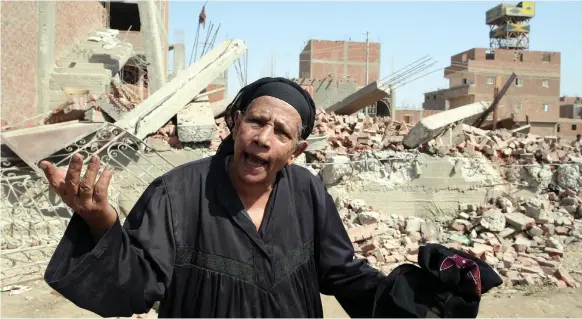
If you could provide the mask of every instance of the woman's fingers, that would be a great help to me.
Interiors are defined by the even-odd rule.
[[[43,171],[49,183],[55,190],[59,191],[59,188],[63,187],[64,180],[64,176],[61,175],[58,170],[56,166],[48,161],[42,161],[39,166]]]
[[[98,181],[95,184],[93,195],[94,193],[94,201],[98,204],[107,204],[108,190],[109,184],[114,172],[113,168],[109,165],[101,174]]]
[[[66,196],[77,196],[80,182],[80,177],[83,165],[83,156],[77,153],[73,155],[73,156],[70,162],[65,179],[65,186]]]
[[[96,179],[100,165],[100,160],[97,155],[93,155],[90,160],[87,169],[83,178],[80,182],[79,187],[79,195],[82,205],[88,204],[92,202],[93,198],[93,193]]]

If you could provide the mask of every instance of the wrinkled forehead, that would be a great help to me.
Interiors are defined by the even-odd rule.
[[[292,106],[288,103],[280,99],[269,96],[263,96],[253,100],[246,110],[245,115],[261,117],[269,120],[290,122],[294,124],[300,125],[302,121],[300,113]]]

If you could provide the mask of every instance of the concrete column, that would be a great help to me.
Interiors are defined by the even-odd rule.
[[[348,58],[349,60],[348,51],[348,46],[347,42],[344,41],[344,51],[343,68],[344,78],[347,78],[348,74]]]
[[[392,86],[390,86],[391,104],[390,117],[395,120],[396,118],[396,91]]]
[[[174,68],[174,74],[176,74],[185,67],[185,48],[184,44],[180,43],[178,44],[174,44],[174,50],[173,48],[174,54],[174,65],[173,70]]]
[[[150,95],[154,93],[166,83],[166,79],[167,77],[164,65],[164,58],[165,54],[162,43],[158,21],[158,8],[154,0],[146,0],[142,1],[138,1],[138,6],[141,24],[141,32],[144,38],[146,55],[146,60],[148,63],[148,75]]]
[[[50,99],[50,90],[49,86],[50,76],[53,70],[55,63],[55,57],[56,9],[56,1],[38,1],[38,8],[37,41],[37,58],[36,62],[37,68],[37,85],[36,96],[37,114],[45,113],[51,110]]]

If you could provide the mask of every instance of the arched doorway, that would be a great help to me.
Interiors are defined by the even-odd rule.
[[[382,100],[377,101],[376,106],[377,117],[378,116],[390,116],[390,109],[387,100],[382,99]]]

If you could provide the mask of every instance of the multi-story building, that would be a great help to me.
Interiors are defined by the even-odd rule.
[[[361,87],[380,79],[380,43],[370,42],[360,42],[317,40],[313,39],[308,41],[305,47],[300,54],[299,78],[323,80],[330,77],[346,80],[354,80],[359,87]],[[366,68],[368,71],[368,75],[366,79]],[[369,61],[366,63],[366,56]]]
[[[297,83],[308,92],[309,92],[317,106],[324,109],[340,101],[358,90],[358,84],[353,80],[340,79],[333,77],[328,77],[323,79],[303,78],[293,78],[292,80]]]
[[[1,115],[3,122],[13,123],[34,117],[47,111],[51,106],[40,96],[45,95],[50,81],[46,79],[76,44],[87,39],[90,33],[97,30],[108,28],[120,30],[121,38],[133,44],[136,57],[128,62],[121,73],[123,80],[127,82],[144,83],[147,87],[147,75],[139,70],[138,64],[143,65],[144,47],[144,38],[140,30],[141,25],[136,1],[1,1],[1,31],[2,35],[1,48],[1,86],[2,106]],[[167,31],[169,20],[169,1],[156,0],[164,26]],[[165,64],[167,69],[167,51]]]
[[[582,134],[582,97],[570,97],[564,96],[559,98],[560,108],[560,118],[558,121],[558,132],[560,136],[567,138],[574,138],[578,134]]]
[[[532,133],[548,135],[555,134],[556,125],[560,112],[559,102],[560,90],[560,52],[523,51],[517,57],[514,50],[504,49],[493,50],[476,48],[458,54],[451,57],[451,65],[444,69],[444,75],[449,81],[449,88],[425,93],[423,108],[429,110],[446,110],[479,101],[492,101],[494,97],[494,89],[496,78],[500,77],[502,87],[513,71],[517,77],[499,103],[497,111],[498,119],[512,118],[519,123],[529,123],[532,127]]]
[[[475,48],[462,52],[451,57],[451,65],[445,68],[443,76],[449,80],[449,88],[425,93],[423,108],[429,110],[446,110],[479,101],[493,101],[495,82],[499,81],[498,86],[501,87],[513,72],[517,77],[499,103],[496,111],[498,120],[511,119],[519,124],[530,124],[532,133],[542,135],[555,135],[558,129],[557,124],[560,114],[559,98],[560,94],[560,78],[561,56],[560,52],[537,51],[529,51],[529,21],[535,14],[535,5],[531,2],[523,2],[516,5],[504,4],[487,11],[486,18],[487,24],[491,26],[490,36],[491,40],[491,48]]]

